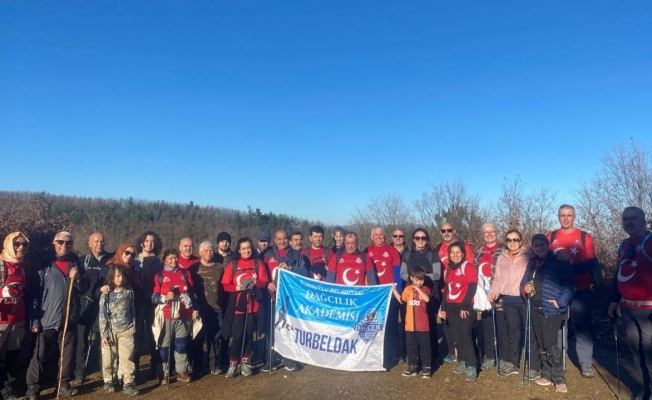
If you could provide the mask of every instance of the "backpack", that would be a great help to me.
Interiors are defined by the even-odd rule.
[[[329,258],[329,253],[330,249],[326,247],[324,247],[324,253],[325,263],[327,263]],[[310,246],[305,249],[305,254],[311,261],[310,253],[311,247],[313,246]]]
[[[591,267],[589,272],[591,281],[594,285],[598,285],[602,280],[602,267],[600,263],[596,259],[596,261]],[[585,245],[587,233],[588,232],[581,230],[581,241],[583,248]],[[557,231],[552,231],[549,241],[551,244],[555,239]]]
[[[163,282],[163,270],[162,270],[157,273],[159,287],[161,287]],[[187,282],[187,273],[188,271],[182,268],[178,268],[181,270],[182,274],[182,280],[186,282]]]
[[[645,250],[645,246],[647,241],[652,237],[652,233],[650,232],[646,232],[643,237],[640,243],[635,248],[635,252],[637,252],[641,254],[651,262],[652,262],[652,256],[648,254]],[[625,239],[621,241],[621,242],[618,249],[618,254],[620,255],[624,253],[624,247],[625,241],[628,239]]]

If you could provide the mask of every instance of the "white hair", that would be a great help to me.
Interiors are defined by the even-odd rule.
[[[70,239],[70,240],[74,241],[74,236],[69,232],[65,231],[61,231],[56,234],[53,240],[53,241],[60,237],[69,237]]]
[[[215,247],[212,242],[213,241],[207,240],[202,242],[201,243],[199,246],[199,252],[200,252],[206,247],[211,247],[214,249]]]
[[[375,230],[380,229],[383,233],[384,235],[384,228],[382,226],[378,225],[376,226],[374,226],[371,230],[371,235],[373,236]]]
[[[484,223],[481,227],[481,231],[484,232],[484,229],[490,226],[496,230],[496,228],[494,224],[492,223]]]

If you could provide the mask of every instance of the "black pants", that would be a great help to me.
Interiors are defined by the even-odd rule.
[[[503,354],[507,354],[508,342],[507,323],[504,315],[504,311],[495,311],[495,322],[497,331],[498,355],[499,359],[501,359]]]
[[[221,331],[223,323],[223,313],[218,312],[211,308],[202,311],[202,317],[203,327],[201,333],[204,337],[208,354],[208,367],[210,371],[215,371],[221,367],[221,358],[224,341],[226,342],[221,336]]]
[[[518,303],[510,303],[504,304],[504,317],[507,327],[507,352],[500,356],[501,359],[514,365],[519,366],[521,354],[521,350],[523,341],[524,329],[526,322],[526,303],[522,302]],[[530,360],[533,370],[540,370],[540,358],[537,351],[536,356],[532,353]]]
[[[441,302],[439,297],[439,293],[436,291],[431,295],[430,300],[427,304],[427,309],[429,321],[430,337],[431,360],[437,360],[439,356],[439,348],[437,326],[437,318]],[[445,326],[445,320],[443,324]]]
[[[417,356],[421,358],[422,368],[430,368],[432,364],[430,341],[430,332],[421,332],[405,331],[406,336],[407,358],[408,365],[416,366],[418,362]]]
[[[400,316],[400,320],[398,329],[399,343],[399,357],[405,359],[407,354],[406,343],[405,330],[406,304],[400,304],[399,310]]]
[[[89,338],[93,326],[89,326],[78,324],[77,330],[76,361],[75,372],[74,370],[75,379],[82,380],[85,376],[90,374],[99,370],[101,359],[101,351],[99,343],[90,343]],[[87,370],[85,367],[87,363],[87,356],[89,357]]]
[[[49,329],[38,333],[36,339],[36,344],[27,375],[28,395],[38,394],[40,390],[41,377],[47,362],[47,367],[55,369],[58,367],[58,360],[47,360],[47,355],[51,352],[52,348],[57,346],[61,341],[63,337],[63,331],[58,331],[53,329]],[[77,345],[77,325],[71,325],[65,335],[65,346],[63,350],[62,387],[69,387],[69,381],[75,365],[75,353]]]
[[[398,321],[399,313],[399,303],[393,296],[389,305],[386,326],[386,330],[384,338],[384,363],[386,367],[393,365],[397,362],[400,355],[400,351],[401,345],[399,341]]]
[[[233,319],[232,327],[231,331],[232,335],[232,342],[229,350],[230,362],[232,364],[236,363],[240,360],[241,354],[243,359],[247,358],[248,359],[251,353],[253,335],[255,323],[254,322],[254,315],[236,314]],[[245,319],[246,321],[246,328],[245,325]]]
[[[481,358],[485,357],[489,359],[495,359],[495,353],[496,347],[493,340],[494,334],[494,318],[491,310],[480,312],[481,316],[480,323],[476,327],[477,333],[476,331],[477,338],[482,337]]]
[[[465,362],[467,366],[476,367],[476,352],[473,337],[473,331],[476,320],[476,311],[472,309],[468,311],[469,315],[464,318],[460,318],[460,306],[456,305],[449,305],[446,310],[447,320],[449,324],[449,328],[452,332],[458,352],[458,360]]]
[[[19,360],[19,354],[20,350],[14,350],[10,351],[6,351],[4,355],[4,359],[0,361],[0,381],[1,387],[0,394],[3,399],[15,393],[14,392],[15,383],[16,379],[22,379]]]
[[[537,349],[541,359],[541,377],[549,380],[556,384],[565,383],[565,371],[563,370],[561,349],[557,342],[559,329],[563,320],[563,316],[544,317],[543,309],[531,308],[531,343],[533,355]],[[535,369],[535,364],[531,359],[532,365],[532,369]]]
[[[455,353],[456,345],[455,340],[455,336],[450,326],[450,321],[448,318],[444,321],[442,321],[442,325],[443,331],[447,344],[447,355],[454,355]]]

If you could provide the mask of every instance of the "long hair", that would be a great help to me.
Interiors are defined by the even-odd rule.
[[[162,250],[162,241],[158,235],[158,234],[152,231],[146,231],[138,237],[137,242],[137,247],[136,249],[138,254],[142,253],[143,249],[142,245],[144,241],[150,235],[154,237],[154,246],[153,251],[154,255],[158,257],[158,256]]]
[[[453,247],[455,247],[459,248],[462,254],[462,263],[466,258],[466,250],[464,245],[462,245],[462,243],[458,241],[451,243],[448,248],[448,254],[450,259],[450,257],[451,251]]]
[[[239,239],[238,240],[235,247],[235,251],[233,257],[230,259],[235,260],[240,260],[242,257],[240,253],[240,248],[241,244],[249,242],[248,243],[251,245],[252,249],[252,258],[256,258],[258,257],[255,250],[254,249],[252,240],[248,237],[243,237]]]
[[[129,278],[129,274],[127,272],[125,267],[121,264],[113,264],[109,269],[105,279],[105,284],[109,286],[110,290],[113,291],[116,287],[114,280],[116,273],[119,273],[122,277],[122,287],[127,288],[131,288],[131,283]]]
[[[428,241],[427,242],[425,247],[426,251],[430,251],[432,249],[430,243],[430,238],[429,234],[425,228],[417,227],[414,231],[412,235],[412,244],[410,245],[410,249],[414,251],[415,249],[416,251],[416,246],[414,242],[414,238],[417,234],[418,233],[423,233],[426,237]]]

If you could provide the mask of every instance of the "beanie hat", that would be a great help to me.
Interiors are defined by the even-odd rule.
[[[269,231],[265,230],[258,232],[257,239],[260,241],[267,241],[267,242],[271,241],[271,234]]]
[[[542,240],[549,244],[549,241],[546,235],[540,233],[532,236],[531,243],[533,244],[535,240]]]
[[[229,233],[225,232],[226,231],[222,231],[218,233],[216,241],[218,243],[225,240],[231,243],[232,239]]]

